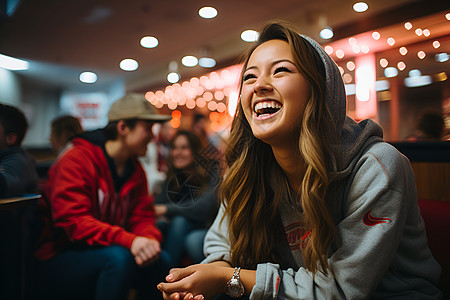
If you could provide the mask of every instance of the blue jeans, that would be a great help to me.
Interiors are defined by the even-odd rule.
[[[201,230],[199,226],[191,222],[184,217],[180,216],[174,216],[169,222],[161,221],[157,223],[158,228],[160,229],[164,237],[163,249],[167,252],[171,260],[171,267],[179,267],[181,264],[181,260],[184,254],[189,254],[194,253],[195,257],[190,257],[193,262],[196,263],[202,260],[203,250],[202,252],[203,244],[203,240],[204,236],[198,235],[198,233],[194,234],[197,230]],[[190,237],[191,233],[195,235],[191,239]]]
[[[186,236],[185,241],[185,245],[186,251],[188,255],[192,262],[192,263],[197,264],[199,263],[205,258],[203,250],[204,239],[207,232],[207,229],[198,229],[191,232]]]
[[[104,299],[113,300],[125,300],[132,286],[137,289],[139,297],[150,299],[162,298],[160,292],[155,288],[158,283],[164,281],[164,277],[168,274],[167,255],[162,251],[160,261],[142,268],[138,266],[129,250],[119,246],[110,246],[106,247],[87,247],[70,249],[58,254],[50,259],[37,264],[36,271],[36,288],[37,299],[91,299],[100,300]]]

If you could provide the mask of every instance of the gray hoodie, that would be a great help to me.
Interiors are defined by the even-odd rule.
[[[408,159],[387,143],[382,141],[382,128],[370,119],[357,123],[345,115],[345,92],[340,73],[336,65],[317,43],[311,39],[303,36],[318,52],[325,67],[327,83],[327,99],[334,114],[337,128],[340,128],[338,149],[340,156],[335,168],[335,179],[329,187],[327,202],[336,226],[336,231],[332,248],[328,257],[328,262],[334,275],[325,275],[319,272],[314,276],[305,267],[301,252],[302,244],[307,242],[308,234],[303,225],[303,215],[292,205],[293,199],[289,199],[286,191],[286,201],[281,205],[280,214],[285,233],[284,237],[277,246],[280,259],[276,261],[258,264],[256,271],[256,283],[250,295],[250,299],[439,299],[443,296],[437,287],[441,269],[428,248],[424,223],[419,211],[413,173]],[[220,224],[224,211],[222,206],[205,239],[204,249],[206,256],[205,263],[221,260],[230,262],[230,251],[227,216]]]

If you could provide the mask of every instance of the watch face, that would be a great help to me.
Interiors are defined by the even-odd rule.
[[[242,296],[244,291],[243,285],[237,280],[235,279],[231,279],[227,286],[226,293],[229,296],[233,298],[237,298]]]
[[[236,298],[242,296],[242,293],[243,291],[241,287],[237,285],[230,285],[232,286],[228,286],[227,290],[227,294],[231,297]]]

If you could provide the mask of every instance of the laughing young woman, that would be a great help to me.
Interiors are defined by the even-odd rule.
[[[221,186],[222,207],[205,240],[206,259],[203,264],[172,270],[166,278],[167,282],[157,285],[166,299],[210,298],[225,293],[234,298],[248,295],[250,299],[439,299],[442,295],[436,286],[439,279],[440,267],[433,257],[427,245],[425,229],[418,206],[413,174],[408,160],[394,148],[382,141],[382,128],[370,119],[357,123],[346,116],[346,102],[344,86],[337,66],[316,42],[297,33],[282,23],[269,23],[261,31],[258,43],[245,57],[240,90],[241,99],[232,126],[227,156],[229,169]]]

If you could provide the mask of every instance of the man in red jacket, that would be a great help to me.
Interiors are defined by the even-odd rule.
[[[111,105],[108,115],[109,123],[104,129],[88,132],[74,138],[71,147],[60,156],[49,171],[49,177],[41,204],[47,213],[44,231],[36,255],[38,259],[36,288],[38,296],[47,299],[126,299],[130,289],[136,286],[139,296],[152,297],[152,292],[156,290],[156,279],[166,274],[165,266],[160,247],[161,235],[155,225],[153,200],[148,194],[146,176],[136,157],[146,154],[148,144],[152,138],[152,125],[156,122],[162,122],[168,120],[170,116],[158,115],[153,107],[142,95],[128,94]]]

